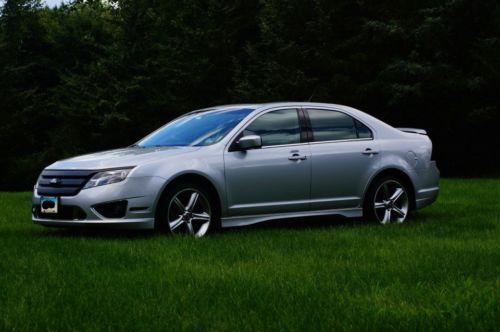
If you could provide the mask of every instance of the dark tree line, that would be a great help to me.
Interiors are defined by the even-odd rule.
[[[346,0],[192,0],[188,1],[158,0],[75,1],[55,8],[43,7],[39,0],[8,0],[3,2],[0,17],[0,143],[1,163],[0,190],[29,189],[44,166],[56,160],[82,153],[127,145],[174,117],[189,110],[218,104],[290,100],[295,101],[308,100],[346,104],[368,112],[395,126],[426,128],[435,144],[435,154],[443,174],[451,176],[498,175],[500,164],[500,6],[499,0],[362,0],[358,1]]]

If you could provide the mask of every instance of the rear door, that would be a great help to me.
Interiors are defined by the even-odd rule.
[[[311,168],[312,173],[311,184],[311,210],[346,208],[353,208],[360,205],[366,184],[378,167],[380,157],[378,144],[373,138],[373,133],[369,127],[347,114],[337,110],[329,109],[312,108],[304,110],[310,124],[312,135],[310,145],[312,157]]]

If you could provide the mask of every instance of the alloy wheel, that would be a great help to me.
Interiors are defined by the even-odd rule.
[[[401,223],[406,219],[409,209],[409,202],[408,195],[404,186],[396,180],[388,180],[381,183],[377,189],[374,196],[374,213],[378,221],[382,224],[387,224],[393,222]]]
[[[211,208],[208,200],[203,193],[195,189],[189,188],[177,192],[171,199],[168,206],[167,214],[167,219],[171,232],[175,234],[187,234],[197,237],[201,237],[205,235],[210,227],[211,217]]]

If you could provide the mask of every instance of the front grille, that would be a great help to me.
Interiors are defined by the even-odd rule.
[[[52,196],[73,196],[79,193],[79,192],[85,184],[97,171],[93,170],[44,170],[40,176],[38,183],[38,188],[37,190],[39,195]]]
[[[58,207],[58,213],[42,213],[41,210],[40,205],[33,205],[33,213],[37,218],[44,219],[67,220],[85,220],[87,216],[85,212],[80,208],[76,206],[72,206],[66,205]]]

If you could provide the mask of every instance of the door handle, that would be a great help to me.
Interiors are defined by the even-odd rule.
[[[374,155],[380,153],[377,151],[373,150],[370,148],[366,148],[362,153],[362,154],[369,155]]]
[[[298,153],[293,153],[292,155],[287,158],[292,161],[305,160],[307,159],[307,156],[303,155],[301,155]]]

